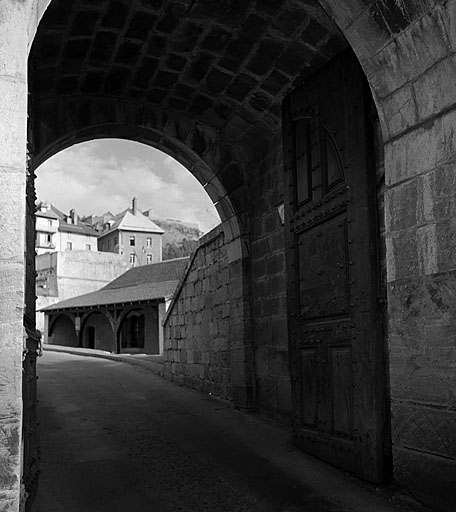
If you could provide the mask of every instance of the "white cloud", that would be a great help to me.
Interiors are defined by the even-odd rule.
[[[38,199],[54,203],[60,210],[67,211],[73,208],[81,215],[100,214],[108,210],[117,213],[130,205],[132,197],[137,197],[139,206],[142,210],[153,209],[159,217],[176,219],[199,224],[202,231],[206,232],[219,223],[219,217],[209,198],[201,185],[185,168],[172,158],[152,148],[127,141],[113,140],[94,141],[73,146],[49,159],[38,168],[36,184]]]

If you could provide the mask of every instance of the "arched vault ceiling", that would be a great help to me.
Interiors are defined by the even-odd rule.
[[[298,83],[345,47],[345,40],[315,0],[53,0],[40,23],[30,55],[30,89],[35,116],[63,100],[78,97],[109,98],[146,107],[157,106],[161,109],[183,114],[223,132],[232,139],[250,130],[254,134],[279,128],[282,98],[292,85]]]

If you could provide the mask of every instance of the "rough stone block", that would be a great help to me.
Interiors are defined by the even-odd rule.
[[[396,480],[410,490],[417,499],[421,500],[434,508],[447,511],[453,510],[456,502],[456,488],[454,484],[456,480],[456,460],[444,458],[400,447],[393,447],[394,471],[394,476]]]
[[[0,119],[2,119],[0,142],[0,169],[2,173],[9,171],[25,173],[26,154],[26,132],[27,120],[26,116],[27,108],[27,88],[25,78],[18,76],[14,78],[0,76],[0,90],[2,91],[0,102]],[[20,196],[14,196],[11,192],[10,197],[25,197],[25,193]],[[18,55],[17,47],[12,53]],[[5,72],[2,65],[2,72]],[[2,190],[8,190],[8,187]]]
[[[447,271],[456,269],[456,248],[455,244],[456,240],[456,235],[455,231],[456,225],[456,221],[450,219],[438,223],[435,228],[435,238],[438,264],[437,262],[438,271]]]
[[[290,379],[279,379],[276,381],[277,395],[277,401],[278,409],[283,413],[287,414],[291,416],[292,410],[291,384]]]
[[[0,309],[0,324],[13,324],[16,322],[22,322],[24,299],[24,265],[20,262],[16,262],[0,261],[0,287],[2,295],[2,306]],[[22,338],[22,330],[21,335]]]
[[[276,350],[270,350],[270,374],[272,377],[289,378],[290,374],[289,365],[289,358],[287,350]]]
[[[389,283],[394,280],[407,278],[420,274],[420,269],[418,257],[417,242],[415,232],[399,232],[393,235],[386,237],[388,278]]]
[[[456,61],[454,57],[449,57],[431,68],[415,81],[413,88],[415,93],[419,116],[420,121],[449,108],[456,103],[456,92],[453,83],[456,72]]]
[[[450,53],[449,47],[446,41],[445,27],[440,13],[438,9],[422,17],[399,34],[365,65],[367,75],[374,89],[382,99],[408,82],[414,80]]]
[[[389,285],[388,296],[391,394],[394,400],[407,399],[445,406],[452,403],[456,388],[456,377],[453,370],[455,345],[454,338],[456,308],[454,297],[456,293],[456,276],[454,271],[398,281]]]
[[[412,86],[407,83],[404,87],[396,91],[382,102],[382,107],[384,111],[385,122],[388,129],[389,138],[390,137],[396,136],[405,130],[414,126],[417,122],[418,118],[416,102],[413,93]]]
[[[443,409],[405,402],[403,403],[392,401],[392,433],[393,443],[397,446],[404,446],[419,451],[454,459],[456,465],[456,411]]]
[[[269,376],[270,372],[269,363],[269,349],[266,347],[260,347],[255,350],[255,374],[259,377],[265,377]]]
[[[262,377],[256,379],[257,404],[268,409],[276,409],[278,404],[277,403],[277,399],[276,380],[271,378],[260,378]]]

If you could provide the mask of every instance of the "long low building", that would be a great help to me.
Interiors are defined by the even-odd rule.
[[[115,353],[136,353],[159,354],[163,352],[163,321],[167,307],[173,296],[186,268],[189,258],[181,258],[133,268],[99,290],[72,298],[41,309],[45,313],[44,342],[49,344],[80,347],[104,350]]]

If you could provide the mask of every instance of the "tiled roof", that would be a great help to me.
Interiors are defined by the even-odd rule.
[[[131,209],[127,209],[115,216],[111,219],[114,221],[110,229],[104,232],[100,236],[100,238],[117,229],[129,231],[140,231],[163,234],[165,232],[145,215],[138,211],[136,215],[132,215]]]
[[[69,299],[44,308],[40,311],[50,311],[118,304],[130,302],[138,302],[147,300],[166,299],[172,297],[186,268],[189,258],[181,258],[133,268],[98,291],[93,292]]]
[[[62,232],[74,233],[76,234],[93,236],[98,237],[99,233],[88,225],[80,223],[76,224],[71,224],[61,221],[60,222],[59,227],[59,231]]]
[[[167,281],[158,283],[150,283],[113,290],[103,288],[100,290],[66,300],[52,305],[46,308],[41,311],[48,311],[98,306],[118,304],[158,299],[166,299],[173,295],[179,281]]]
[[[114,289],[135,286],[140,284],[158,282],[180,280],[187,265],[189,257],[168,260],[156,263],[132,268],[104,287],[107,289]]]
[[[51,211],[37,211],[36,214],[37,218],[38,217],[53,219],[59,219],[58,215]]]

